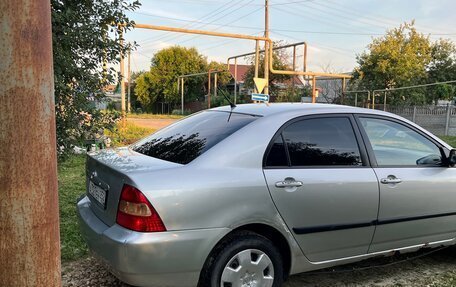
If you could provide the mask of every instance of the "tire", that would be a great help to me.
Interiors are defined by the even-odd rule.
[[[245,286],[260,287],[280,287],[283,282],[284,274],[282,257],[279,251],[270,240],[256,233],[248,231],[240,231],[230,235],[220,243],[210,254],[202,270],[198,287],[241,287]]]

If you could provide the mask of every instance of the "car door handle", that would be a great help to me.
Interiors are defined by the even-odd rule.
[[[302,182],[298,181],[278,181],[280,182],[276,182],[275,185],[278,188],[283,188],[296,187],[300,187],[304,184]]]
[[[399,178],[397,178],[393,176],[389,176],[386,178],[382,178],[381,181],[382,184],[398,184],[402,182],[403,181]]]

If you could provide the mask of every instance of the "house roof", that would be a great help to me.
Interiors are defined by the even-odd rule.
[[[244,82],[244,80],[248,72],[251,67],[251,65],[244,65],[238,64],[237,67],[237,73],[236,82]],[[235,65],[231,64],[230,63],[229,70],[234,79],[235,75]]]

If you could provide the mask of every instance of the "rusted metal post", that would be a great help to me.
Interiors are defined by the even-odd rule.
[[[0,286],[60,286],[60,257],[58,197],[57,188],[56,133],[55,119],[51,24],[51,9],[49,0],[6,0],[0,2],[0,73],[4,76],[0,77],[0,183]]]
[[[312,103],[316,103],[317,92],[316,85],[316,78],[314,75],[312,78]]]
[[[128,66],[127,70],[128,74],[128,83],[127,100],[127,112],[130,113],[131,111],[131,50],[129,50],[128,53]]]
[[[234,70],[234,79],[235,77],[234,86],[234,102],[236,105],[237,97],[237,68],[238,68],[237,65],[237,58],[235,59]],[[258,44],[258,41],[257,42]]]
[[[217,93],[218,85],[217,81],[218,83],[218,74],[216,73],[214,73],[214,97],[217,98]]]
[[[342,78],[342,97],[341,104],[343,105],[345,101],[345,97],[346,83],[346,78]]]
[[[383,107],[383,111],[386,111],[386,107],[387,95],[387,91],[385,91],[384,94],[384,100]]]
[[[293,71],[296,71],[296,64],[297,56],[296,54],[297,50],[297,46],[295,46],[297,45],[293,46],[293,58],[292,67]],[[293,95],[295,92],[295,80],[294,82],[295,76],[293,76],[292,79],[292,85]]]
[[[255,54],[255,60],[254,77],[257,78],[258,78],[259,74],[259,66],[260,52],[259,41],[256,41]],[[260,93],[259,92],[257,88],[255,84],[254,86],[254,90],[256,93]],[[238,58],[235,58],[235,62],[237,59]]]
[[[259,40],[256,41],[255,54],[255,62],[254,77],[257,78],[258,78],[259,72],[259,67],[260,49],[260,45]],[[235,58],[235,62],[236,60],[238,58]],[[259,92],[258,90],[257,92]]]
[[[182,78],[184,77],[180,78],[181,82],[181,109],[181,115],[184,115],[184,78]]]
[[[209,68],[208,75],[208,87],[207,104],[207,108],[210,109],[211,107],[211,74],[212,70],[210,69]]]
[[[121,88],[121,108],[123,121],[125,121],[126,111],[125,82],[124,60],[124,54],[122,50],[124,45],[123,32],[122,28],[123,27],[119,26],[120,42],[120,46],[121,50],[120,55],[120,72],[121,82],[120,80]]]
[[[269,65],[273,65],[273,59],[272,55],[273,53],[272,44],[270,48],[269,41],[265,41],[265,45],[264,70],[264,79],[266,80],[266,84],[264,88],[264,94],[269,94]],[[264,37],[268,39],[269,39],[269,0],[265,0],[265,30]],[[271,61],[271,63],[268,62]]]

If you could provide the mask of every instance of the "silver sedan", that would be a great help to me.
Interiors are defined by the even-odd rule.
[[[384,112],[334,105],[288,104],[251,104],[207,110],[186,118],[128,147],[108,150],[89,154],[87,161],[87,195],[77,203],[81,228],[91,250],[107,264],[114,275],[130,284],[140,286],[196,286],[231,287],[280,286],[289,275],[358,261],[371,257],[390,254],[394,251],[411,252],[423,247],[433,247],[454,244],[456,235],[456,159],[455,150],[435,136],[403,118]]]

